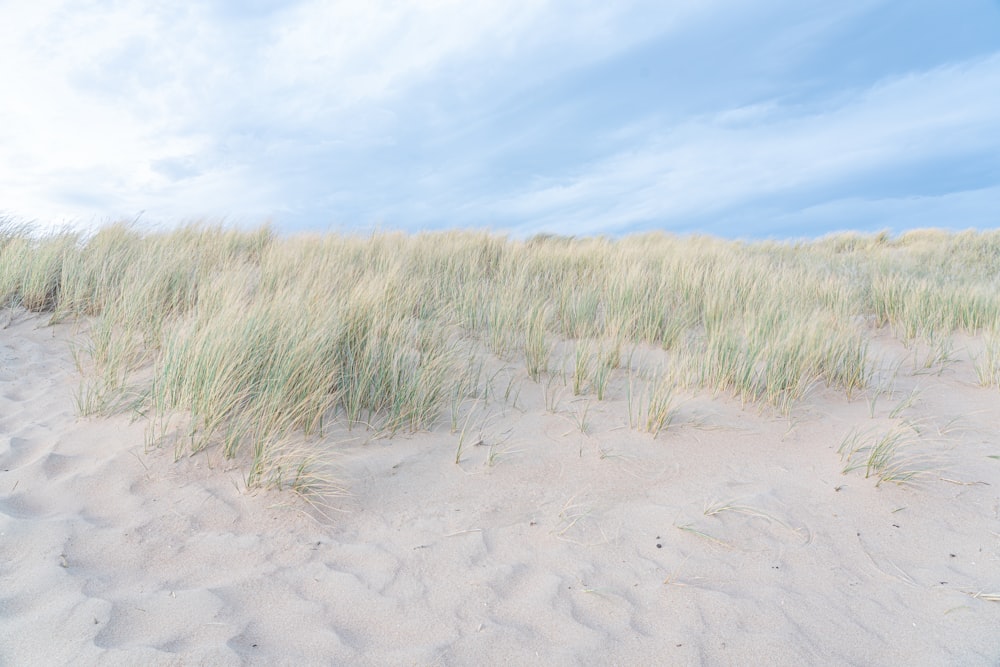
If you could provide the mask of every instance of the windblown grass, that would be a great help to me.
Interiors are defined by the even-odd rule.
[[[871,329],[885,326],[906,342],[921,341],[928,370],[946,366],[952,332],[985,333],[986,347],[977,367],[983,384],[997,384],[996,342],[1000,320],[1000,233],[926,231],[902,235],[841,235],[799,244],[729,242],[710,238],[648,234],[620,239],[541,237],[520,241],[475,232],[277,238],[268,227],[248,232],[198,225],[160,233],[144,233],[128,225],[114,225],[89,236],[68,232],[37,238],[24,227],[0,222],[0,305],[52,312],[53,321],[84,317],[90,335],[76,354],[85,378],[78,400],[82,412],[103,413],[130,407],[148,416],[158,434],[182,432],[185,452],[218,445],[226,455],[251,454],[250,484],[305,475],[280,470],[290,436],[320,437],[331,422],[385,432],[427,429],[446,412],[455,431],[463,403],[491,392],[509,399],[518,379],[508,376],[506,393],[482,384],[484,357],[525,368],[527,382],[538,383],[554,411],[561,383],[575,395],[593,394],[600,401],[628,381],[628,425],[657,435],[672,423],[677,389],[716,391],[787,414],[820,382],[846,395],[868,392],[878,365],[868,350]],[[633,369],[631,351],[657,350],[656,360],[646,369]],[[865,466],[878,474],[879,456]]]
[[[842,473],[847,474],[855,470],[864,469],[866,478],[878,477],[877,486],[884,482],[893,482],[898,484],[909,483],[941,470],[941,462],[928,454],[911,453],[912,446],[920,440],[920,429],[912,422],[901,421],[893,424],[883,433],[862,432],[855,428],[845,436],[838,450],[845,464]]]

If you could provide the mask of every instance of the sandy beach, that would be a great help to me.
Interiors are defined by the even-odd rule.
[[[816,388],[788,418],[704,392],[683,400],[671,426],[656,437],[627,428],[621,386],[601,402],[525,381],[513,406],[478,402],[465,415],[463,451],[455,464],[459,434],[440,428],[381,439],[359,427],[325,434],[348,495],[331,499],[323,514],[290,491],[247,493],[239,460],[227,461],[211,450],[176,460],[172,448],[147,448],[144,424],[129,417],[77,418],[73,397],[81,382],[68,343],[80,334],[74,324],[47,325],[47,316],[9,310],[0,340],[0,655],[8,665],[219,665],[268,664],[469,665],[996,664],[1000,657],[1000,407],[997,390],[978,387],[969,360],[977,340],[961,339],[953,362],[932,372],[909,372],[905,361],[893,389],[874,402]],[[844,473],[843,443],[852,431],[873,438],[902,423],[913,426],[906,451],[921,458],[924,474],[903,485],[866,477],[864,467]],[[887,338],[874,340],[886,354],[905,359],[916,353]],[[499,371],[520,378],[525,369],[501,364]]]
[[[1000,2],[729,2],[433,0],[170,2],[49,0],[0,4],[0,667],[814,667],[1000,667]]]

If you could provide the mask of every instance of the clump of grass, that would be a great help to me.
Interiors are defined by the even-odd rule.
[[[646,374],[646,378],[630,369],[626,386],[626,400],[629,427],[650,433],[654,438],[673,424],[678,413],[676,393],[676,384],[672,375],[662,367]]]
[[[907,453],[909,448],[914,444],[919,436],[919,431],[910,423],[903,422],[893,425],[883,433],[863,432],[855,428],[850,431],[837,450],[845,464],[842,472],[846,474],[859,469],[864,469],[866,478],[878,477],[877,486],[884,482],[906,483],[928,474],[934,468],[934,462],[927,456]]]
[[[545,408],[547,412],[554,413],[558,411],[559,406],[562,393],[562,389],[559,385],[559,378],[555,375],[548,377],[544,391],[544,398]]]
[[[645,423],[645,430],[655,438],[660,432],[667,429],[674,420],[677,413],[675,403],[674,386],[666,374],[662,374],[650,384]]]
[[[914,365],[913,374],[926,374],[933,373],[940,376],[948,367],[956,362],[954,355],[954,346],[950,336],[946,335],[940,335],[932,333],[927,338],[923,355],[918,355],[919,350],[915,348],[913,357]]]
[[[577,341],[574,350],[574,362],[572,378],[572,389],[574,397],[582,394],[588,386],[587,383],[591,375],[591,370],[593,366],[593,354],[589,342],[585,340]]]
[[[592,371],[592,376],[590,380],[591,385],[595,392],[598,400],[605,400],[609,380],[613,371],[618,368],[621,362],[621,352],[619,343],[607,343],[598,353]]]
[[[974,361],[974,366],[979,384],[984,387],[989,387],[993,386],[1000,387],[1000,325],[985,333],[983,337],[983,349],[981,353]]]
[[[529,311],[526,329],[524,349],[526,368],[529,377],[535,382],[539,382],[541,373],[547,370],[552,348],[547,339],[548,308],[543,304],[538,304]]]
[[[346,495],[346,489],[343,482],[333,474],[334,463],[330,451],[317,447],[315,443],[305,443],[295,440],[288,440],[281,442],[276,442],[265,448],[262,457],[255,457],[247,473],[245,481],[247,488],[263,488],[281,490],[291,490],[310,501],[320,510],[332,509],[330,503],[334,498]]]
[[[581,408],[572,412],[571,414],[572,418],[578,429],[583,435],[590,435],[591,424],[588,420],[588,415],[590,407],[589,401],[583,401]]]
[[[0,304],[19,306],[34,312],[53,311],[59,303],[64,270],[79,253],[80,234],[67,231],[43,237],[32,236],[26,226],[0,225]]]

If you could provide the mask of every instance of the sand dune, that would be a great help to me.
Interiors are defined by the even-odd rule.
[[[378,439],[358,429],[327,434],[350,495],[330,501],[336,510],[323,517],[292,493],[245,493],[240,466],[210,451],[175,462],[172,449],[145,450],[145,425],[129,418],[79,419],[72,398],[79,381],[69,348],[73,325],[46,326],[45,318],[16,311],[0,335],[0,654],[3,664],[214,665],[264,664],[479,665],[998,664],[1000,652],[1000,392],[978,387],[968,358],[977,341],[960,340],[957,362],[927,373],[904,362],[896,387],[873,404],[817,389],[785,419],[719,396],[697,395],[682,403],[673,425],[655,438],[628,428],[622,388],[611,388],[609,401],[574,398],[568,389],[546,401],[546,387],[525,379],[514,407],[477,402],[465,413],[466,435],[460,464],[454,464],[459,436],[443,424],[432,432]],[[865,477],[864,467],[847,473],[838,448],[853,428],[861,444],[897,429],[928,473],[904,486]],[[903,358],[912,352],[889,340],[879,340],[885,354]]]

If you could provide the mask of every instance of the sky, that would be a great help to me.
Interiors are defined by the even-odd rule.
[[[123,219],[155,227],[202,220],[249,226],[269,222],[280,232],[477,228],[519,236],[541,233],[613,236],[651,230],[742,238],[809,238],[840,230],[1000,228],[1000,0],[852,0],[818,3],[795,0],[345,0],[202,0],[194,3],[165,0],[0,0],[0,217],[44,226],[92,227]]]

